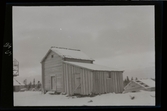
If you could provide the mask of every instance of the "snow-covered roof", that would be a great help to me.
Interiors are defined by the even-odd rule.
[[[13,86],[20,85],[22,85],[19,81],[14,78],[13,81]]]
[[[50,51],[50,50],[56,53],[63,58],[70,58],[84,60],[89,60],[94,61],[94,60],[81,51],[77,49],[66,48],[60,47],[51,47],[51,48],[46,55],[42,60],[41,63],[47,55]]]
[[[71,64],[75,66],[78,66],[79,67],[88,69],[96,71],[123,71],[121,70],[113,69],[109,67],[104,66],[96,64],[86,63],[74,62],[70,62],[64,61],[64,63]]]
[[[155,81],[151,79],[142,79],[138,80],[135,80],[133,81],[140,85],[146,88],[150,87],[155,87]],[[146,86],[147,86],[148,87],[146,87]]]
[[[140,81],[144,83],[150,87],[155,87],[155,81],[154,81],[151,79],[141,79]]]
[[[93,59],[89,57],[84,53],[81,51],[77,49],[64,48],[58,47],[55,47],[51,48],[51,50],[57,53],[65,58],[71,58],[80,59],[89,60],[93,60]]]

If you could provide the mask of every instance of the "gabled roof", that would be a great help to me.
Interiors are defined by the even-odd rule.
[[[51,47],[47,54],[45,56],[42,60],[41,62],[43,62],[43,61],[51,50],[52,51],[54,52],[63,58],[68,58],[77,59],[84,60],[88,60],[95,61],[93,59],[89,57],[84,53],[81,51],[77,49],[73,49],[60,47]]]
[[[148,88],[155,87],[155,81],[151,79],[141,79],[137,80],[133,80],[127,84],[124,88],[125,90],[127,86],[128,88],[129,84],[131,84],[133,82],[137,84],[146,89]]]
[[[138,80],[139,82],[140,80],[139,84],[143,85],[140,83],[143,83],[148,86],[151,87],[155,87],[155,81],[151,79],[142,79]],[[137,79],[136,81],[134,82],[137,82]]]
[[[22,85],[20,82],[13,78],[13,86],[20,85]]]
[[[89,69],[95,71],[123,71],[121,70],[114,69],[104,66],[95,64],[87,63],[71,62],[64,61],[64,63],[70,64],[76,66],[83,68]]]

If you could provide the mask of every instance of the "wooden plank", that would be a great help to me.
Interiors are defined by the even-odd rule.
[[[91,71],[89,71],[89,93],[90,95],[92,91],[91,88],[91,77],[92,79]]]
[[[85,90],[86,88],[85,92],[86,90],[86,95],[88,95],[88,82],[87,75],[87,71],[88,70],[84,69],[85,73],[84,71],[85,79]]]
[[[102,89],[103,91],[102,86],[103,88],[102,83],[102,72],[100,70],[100,79],[101,83],[100,81],[101,85],[100,83],[101,89],[101,91],[100,91],[102,95]]]
[[[114,75],[113,71],[111,72],[112,76],[112,92],[115,92],[115,86]]]
[[[101,76],[102,84],[101,83],[102,87],[102,93],[104,93],[104,89],[103,78],[104,74],[103,76],[103,72],[101,72]]]
[[[88,94],[90,94],[90,87],[89,89],[90,86],[90,82],[89,84],[90,80],[89,82],[90,79],[89,70],[87,70],[87,74],[88,84]]]
[[[67,75],[66,68],[66,64],[64,64],[65,77],[65,92],[67,95]]]
[[[114,72],[116,83],[115,81],[116,85],[116,94],[118,91],[118,85],[117,84],[118,80],[117,82],[116,72]]]
[[[90,71],[88,69],[88,94],[90,94],[90,80],[91,74],[90,76]]]
[[[115,73],[113,71],[114,79],[114,91],[116,94],[116,84]]]
[[[99,72],[97,72],[97,74],[98,80],[97,78],[98,87],[97,85],[98,90],[98,94],[100,94],[100,83],[99,76]]]
[[[87,74],[86,80],[87,78],[87,96],[89,93],[89,80],[88,69],[86,74]]]
[[[72,94],[71,81],[71,65],[67,66],[69,67],[69,87],[70,91],[69,89],[70,92],[70,96]]]
[[[83,69],[84,82],[84,96],[86,93],[86,79],[85,70]]]
[[[91,85],[92,87],[91,88],[93,94],[94,91],[94,80],[93,71],[91,71],[91,81],[92,81]]]
[[[99,87],[98,76],[98,72],[96,72],[96,91],[98,95],[99,93],[99,88],[98,85]]]
[[[63,66],[64,68],[63,67],[64,73],[64,83],[65,93],[67,93],[66,86],[66,69],[65,65],[66,67],[65,62]]]
[[[118,90],[118,94],[120,91],[120,85],[119,81],[120,83],[119,78],[119,74],[120,73],[116,72],[117,78],[117,84],[118,88],[117,86]]]
[[[123,73],[121,71],[121,92],[123,92]]]
[[[94,71],[94,90],[96,94],[96,88],[97,84],[96,83],[96,73]]]
[[[96,86],[95,83],[96,77],[95,76],[95,72],[93,72],[93,90],[94,94],[96,91],[95,90]]]
[[[68,74],[67,63],[66,65],[66,89],[68,95]]]
[[[101,94],[102,91],[100,90],[102,90],[101,85],[101,76],[100,72],[98,72],[99,78],[98,77],[99,81],[99,93]]]
[[[116,84],[115,75],[113,71],[113,85],[114,83],[113,87],[114,91],[112,92],[116,92]]]
[[[118,93],[118,83],[116,71],[115,73],[114,71],[116,83],[116,93]]]
[[[118,80],[119,84],[118,82],[119,90],[119,94],[121,91],[121,77],[120,72],[116,72],[118,73]]]
[[[106,79],[107,81],[106,87],[107,89],[107,93],[109,93],[109,92],[108,88],[109,90],[108,79]],[[108,78],[108,72],[106,72],[106,78]],[[112,84],[111,83],[111,85],[112,85]]]
[[[82,77],[82,73],[80,71],[80,76],[81,84],[81,94],[83,94],[83,88]],[[77,67],[76,69],[78,74],[78,70],[79,71],[81,70],[80,69]]]
[[[87,69],[87,94],[89,94],[89,77],[90,79],[89,75],[89,71]]]
[[[111,74],[111,91],[113,94],[114,90],[114,77],[113,72],[109,73]]]
[[[96,94],[98,94],[99,87],[97,86],[99,85],[98,78],[98,73],[96,71],[96,83],[95,81],[96,87]]]
[[[106,75],[104,71],[103,81],[105,82],[103,82],[104,86],[104,93],[106,93]]]
[[[81,88],[82,96],[84,93],[84,84],[83,77],[83,73],[81,68],[79,68],[79,69],[81,73]]]
[[[88,73],[89,77],[89,94],[91,94],[91,74],[90,69]]]
[[[97,86],[96,81],[96,72],[95,71],[93,72],[94,78],[94,92],[96,95],[96,84]]]
[[[103,92],[102,93],[106,92],[104,90],[105,85],[104,82],[104,72],[102,72],[102,90]]]
[[[85,95],[85,79],[84,74],[84,70],[82,69],[83,81],[83,95]]]
[[[43,63],[41,63],[42,71],[42,83],[43,93],[45,93],[45,81],[44,83],[45,79],[44,80],[45,77],[45,72],[44,74],[45,70],[44,72],[44,67]]]
[[[74,80],[73,77],[74,79],[73,74],[73,65],[71,65],[71,93],[73,96],[74,86],[74,82],[73,84]]]
[[[87,70],[83,69],[84,71],[83,75],[84,73],[84,79],[85,91],[84,95],[87,95],[87,86],[86,75],[86,71]]]
[[[109,82],[108,78],[109,80],[108,76],[108,72],[106,72],[106,90],[108,94],[109,92],[109,85],[108,80]]]
[[[107,75],[105,71],[105,77],[104,75],[105,79],[104,77],[105,87],[105,91],[107,94],[107,83],[106,85],[107,81],[106,83]]]
[[[101,91],[100,91],[102,95],[103,91],[102,80],[102,72],[100,70],[100,77],[101,85],[100,83],[101,89]]]
[[[82,96],[84,93],[84,79],[83,74],[83,70],[80,68],[81,73],[82,77],[82,85],[81,83],[82,87]]]
[[[69,89],[70,91],[69,86],[69,75],[68,64],[66,64],[66,68],[67,80],[67,93],[69,96]]]
[[[97,81],[97,74],[98,73],[94,72],[95,80],[95,92],[97,95],[97,84],[98,86]]]
[[[92,91],[91,89],[92,85],[91,87],[91,79],[92,77],[90,69],[89,71],[89,93],[90,95]]]
[[[67,73],[68,79],[67,77],[68,81],[68,93],[70,96],[70,82],[69,77],[70,79],[69,75],[70,77],[69,69],[69,65],[67,63]]]
[[[116,74],[118,74],[117,77],[118,83],[117,81],[118,90],[118,94],[120,91],[120,85],[119,81],[120,83],[119,78],[119,73],[117,71]]]
[[[91,73],[92,75],[92,79],[91,77],[92,81],[92,93],[96,92],[94,90],[95,85],[94,87],[94,80],[95,82],[94,78],[95,80],[93,70]]]
[[[75,67],[71,65],[71,83],[72,95],[73,95],[75,87],[74,89],[75,85],[75,82],[74,84],[75,80],[73,75],[74,73],[74,68],[72,67]]]
[[[123,91],[123,82],[122,71],[120,74],[120,80],[121,90],[121,94]]]
[[[106,94],[106,72],[104,72],[104,91]]]
[[[86,96],[88,92],[87,85],[87,71],[88,70],[84,69],[85,81],[85,92]]]
[[[109,93],[109,89],[110,85],[109,87],[109,81],[107,77],[107,93]],[[107,76],[108,78],[108,74],[107,72]]]
[[[103,72],[101,72],[101,85],[102,93],[101,91],[102,95],[104,93],[104,89],[103,78]]]
[[[62,66],[63,66],[62,68],[63,72],[62,76],[63,75],[62,83],[63,87],[63,92],[65,92],[65,87],[64,82],[65,84],[64,80],[64,62]]]
[[[84,73],[85,77],[84,75],[85,79],[85,93],[87,96],[88,91],[87,86],[87,71],[88,70],[84,69]]]
[[[110,77],[108,76],[112,74],[109,72],[107,72],[107,74],[108,80],[107,78],[108,82],[108,87],[107,85],[108,89],[109,94],[110,93],[112,89],[112,78],[108,78]]]
[[[93,93],[92,92],[91,87],[92,89],[91,78],[92,80],[92,75],[90,69],[89,71],[89,94]]]
[[[101,83],[100,79],[101,81],[100,77],[100,73],[98,71],[98,79],[99,83],[98,81],[99,85],[99,91],[98,91],[100,95],[101,91]]]

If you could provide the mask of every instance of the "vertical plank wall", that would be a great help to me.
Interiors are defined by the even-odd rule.
[[[123,90],[123,72],[119,71],[105,72],[107,71],[94,71],[93,74],[93,93],[95,94],[110,93],[110,92],[121,93]],[[111,74],[111,78],[110,79],[108,74]]]
[[[70,64],[64,63],[63,64],[63,91],[69,95],[73,95],[75,92],[74,93],[75,87],[75,75],[77,72],[80,76],[81,86],[80,94],[84,95],[88,95],[92,93],[93,86],[92,81],[93,74],[92,74],[91,70],[86,69],[75,66]]]
[[[63,73],[62,70],[63,72],[62,67],[62,58],[55,53],[54,52],[50,52],[46,58],[43,62],[42,65],[43,65],[42,69],[44,77],[43,77],[45,90],[51,90],[51,76],[59,77],[57,78],[60,80],[56,81],[55,79],[55,82],[59,82],[58,84],[60,85],[56,87],[56,90],[59,92],[61,92],[63,87],[62,86],[62,75]],[[50,56],[53,55],[53,58]]]
[[[42,71],[42,85],[43,93],[45,93],[45,84],[44,86],[45,82],[44,69],[44,63],[41,63]]]
[[[81,83],[81,90],[80,94],[84,95],[88,95],[93,93],[96,94],[111,93],[109,92],[121,93],[123,90],[123,72],[121,71],[113,71],[109,72],[105,71],[93,71],[83,68],[78,67],[67,63],[63,63],[63,82],[64,86],[63,91],[69,95],[73,95],[75,92],[74,93],[75,87],[75,76],[74,78],[75,73],[78,73],[80,75]],[[109,78],[108,74],[111,74],[111,78]]]

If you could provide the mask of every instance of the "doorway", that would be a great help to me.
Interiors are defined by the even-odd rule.
[[[77,74],[74,74],[75,78],[75,85],[74,94],[80,94],[81,92],[81,78],[79,73],[75,73]]]
[[[56,84],[55,80],[55,76],[51,76],[51,90],[56,90],[56,85],[55,82]]]

